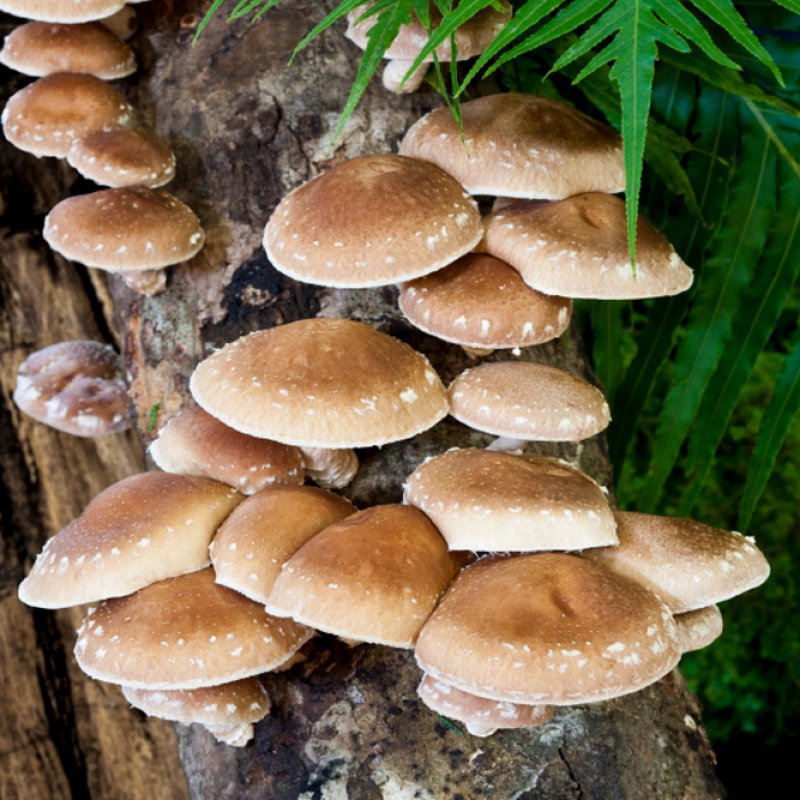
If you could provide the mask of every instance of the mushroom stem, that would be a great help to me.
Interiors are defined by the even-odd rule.
[[[497,438],[488,446],[484,449],[491,451],[513,452],[525,450],[524,449],[528,442],[527,440],[514,438],[505,436],[501,436]]]
[[[225,725],[205,724],[203,725],[209,732],[213,734],[218,741],[232,746],[239,747],[245,746],[253,737],[254,733],[253,724]]]
[[[353,449],[333,449],[309,447],[301,448],[305,463],[307,475],[321,487],[329,489],[340,489],[348,485],[356,475],[359,465],[358,459]]]
[[[146,295],[151,296],[162,293],[166,288],[166,274],[164,270],[145,270],[141,271],[128,273],[123,275],[123,279],[126,285],[133,290]]]
[[[472,722],[468,722],[464,724],[470,734],[477,737],[487,737],[492,735],[497,731],[497,727],[487,726]]]
[[[424,62],[404,81],[406,75],[413,64],[413,60],[395,59],[389,61],[383,73],[383,85],[389,91],[400,94],[412,93],[418,90],[422,84],[429,65]]]
[[[462,348],[467,355],[471,358],[475,359],[491,355],[495,350],[491,348],[481,348],[473,347],[462,345]]]

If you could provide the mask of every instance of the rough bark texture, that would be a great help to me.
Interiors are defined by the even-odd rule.
[[[430,95],[391,98],[377,86],[369,90],[334,153],[329,154],[330,135],[354,74],[355,51],[335,33],[313,44],[288,73],[284,67],[294,44],[331,1],[288,0],[261,25],[212,23],[194,48],[190,41],[199,17],[187,2],[169,3],[140,12],[144,32],[135,42],[144,68],[128,85],[128,95],[144,116],[176,148],[179,168],[173,191],[198,211],[208,231],[208,245],[191,263],[171,270],[167,292],[156,298],[137,297],[119,281],[110,281],[116,320],[132,379],[132,398],[145,441],[151,408],[159,402],[162,421],[187,402],[187,381],[193,367],[211,348],[249,331],[313,315],[350,316],[392,333],[426,353],[447,382],[471,361],[462,351],[420,334],[405,323],[396,309],[396,290],[333,291],[295,283],[277,273],[266,261],[260,242],[264,222],[282,195],[335,160],[362,153],[394,150],[401,133],[436,99]],[[541,729],[477,739],[453,729],[415,701],[417,670],[409,653],[377,647],[350,648],[321,638],[303,665],[267,679],[274,706],[274,715],[257,726],[255,743],[243,750],[221,746],[199,728],[179,729],[180,752],[192,797],[199,798],[498,798],[709,798],[721,795],[713,771],[713,756],[699,722],[699,709],[677,673],[647,691],[609,703],[560,711]],[[9,622],[27,613],[13,599],[13,584],[42,541],[47,511],[34,475],[47,472],[46,482],[79,480],[71,463],[84,448],[95,460],[82,498],[63,502],[62,515],[75,513],[93,491],[137,465],[130,448],[124,457],[109,442],[64,444],[70,453],[29,452],[37,437],[62,442],[62,436],[38,429],[4,409],[4,477],[19,499],[9,511],[13,543],[5,546],[3,581]],[[132,753],[110,750],[97,754],[94,771],[81,761],[75,709],[67,709],[57,730],[47,728],[45,708],[38,735],[30,735],[14,769],[41,760],[72,759],[81,778],[70,781],[55,769],[48,771],[51,796],[117,797],[101,778],[119,765],[132,772],[132,759],[142,754],[144,735],[131,733]],[[485,444],[489,439],[448,420],[412,442],[361,451],[362,471],[347,493],[359,506],[399,500],[403,478],[426,456],[455,445]],[[103,283],[44,254],[35,236],[22,249],[35,253],[25,270],[42,274],[32,295],[51,277],[54,307],[86,327],[106,308],[93,289]],[[40,642],[29,621],[24,645],[1,640],[24,664],[10,667],[32,683],[23,705],[45,705],[30,662],[54,660],[53,672],[75,673],[61,634],[57,658]],[[42,341],[43,312],[30,311],[21,291],[18,304],[31,332],[23,339],[12,333],[12,314],[4,311],[4,348],[13,348],[14,362],[3,367],[4,400],[8,400],[10,376],[19,360]],[[570,459],[607,485],[611,474],[602,441],[581,446],[555,445],[538,449]],[[586,372],[575,327],[558,343],[524,351],[520,356]],[[160,765],[149,796],[182,796],[169,766]],[[62,168],[52,190],[36,198],[35,214],[42,214],[58,189],[67,190],[69,175]],[[33,614],[47,632],[58,628],[60,616]],[[138,796],[123,780],[117,779],[118,797]],[[33,504],[34,528],[21,517],[24,508]],[[24,169],[33,180],[42,170],[26,161]],[[102,462],[105,447],[123,462]],[[8,298],[20,291],[12,284],[4,292]]]

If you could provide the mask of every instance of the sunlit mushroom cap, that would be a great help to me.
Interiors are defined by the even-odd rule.
[[[578,441],[595,435],[607,427],[610,420],[610,412],[602,393],[589,383],[563,370],[547,365],[530,362],[486,362],[463,372],[451,384],[449,394],[452,416],[472,428],[496,435],[531,441]]]
[[[345,161],[296,189],[283,199],[267,223],[264,236],[264,244],[269,260],[277,269],[295,279],[309,283],[340,287],[366,287],[396,283],[430,273],[452,262],[473,248],[482,237],[482,226],[476,204],[451,177],[433,164],[395,155],[369,155]]]
[[[47,608],[61,608],[128,594],[157,581],[201,569],[209,564],[208,546],[217,528],[243,497],[228,486],[201,478],[150,472],[132,476],[112,485],[95,497],[78,518],[48,540],[28,576],[19,587],[19,598],[28,605]]]
[[[613,546],[617,541],[614,517],[602,492],[596,483],[584,473],[555,459],[530,454],[520,455],[493,451],[464,449],[448,451],[425,462],[410,475],[405,486],[405,501],[420,508],[431,518],[447,541],[451,550],[494,551],[572,550],[597,546],[591,542],[602,541]]]
[[[752,539],[737,532],[724,531],[690,519],[666,517],[632,512],[615,512],[618,525],[619,547],[588,550],[584,555],[625,576],[641,583],[659,596],[677,614],[709,606],[740,594],[763,583],[770,574],[769,564]]]
[[[571,300],[545,295],[527,287],[516,270],[493,256],[472,253],[441,270],[403,285],[398,300],[401,311],[415,327],[438,338],[467,347],[496,349],[522,347],[538,344],[559,337],[570,323],[572,305]]]
[[[378,445],[410,437],[430,428],[447,413],[446,391],[426,358],[407,345],[362,323],[339,319],[317,318],[303,320],[250,334],[231,343],[204,360],[194,372],[189,385],[196,402],[227,425],[248,434],[302,446],[339,448]]]
[[[92,75],[75,73],[55,73],[38,79],[14,94],[8,101],[2,113],[3,132],[9,142],[20,149],[38,156],[65,157],[74,139],[91,132],[130,124],[132,109],[119,93],[102,80]]]
[[[720,610],[716,605],[710,606],[681,614],[676,614],[674,618],[678,629],[682,653],[699,650],[711,644],[723,633],[723,620]]]
[[[94,193],[67,198],[56,205],[45,219],[44,238],[51,247],[66,258],[94,267],[117,272],[156,269],[185,261],[193,257],[203,246],[204,232],[197,217],[190,208],[166,191],[137,187],[104,189]]]
[[[126,382],[121,359],[111,346],[88,340],[77,340],[53,344],[31,354],[20,366],[13,398],[16,405],[25,413],[38,421],[70,434],[87,437],[116,433],[128,429],[131,425]]]
[[[95,20],[106,17],[118,11],[124,4],[124,0],[0,0],[0,10],[21,18],[48,22],[65,23],[80,23]]]
[[[524,198],[559,199],[585,191],[617,192],[624,189],[625,181],[621,139],[615,131],[568,106],[548,98],[512,93],[505,93],[472,100],[461,104],[463,136],[449,108],[441,108],[427,114],[409,129],[400,146],[401,154],[433,162],[452,175],[471,193]]]
[[[677,664],[680,654],[677,630],[669,609],[645,588],[580,557],[555,552],[518,556],[485,558],[462,570],[419,635],[415,654],[420,667],[436,679],[482,697],[526,704],[568,705],[605,700],[635,691],[657,681]]]
[[[267,614],[261,605],[215,582],[211,568],[153,584],[129,596],[105,601],[89,613],[78,632],[75,656],[80,668],[93,678],[143,689],[192,689],[232,682],[280,667],[313,635],[313,631],[288,619],[278,619]]]

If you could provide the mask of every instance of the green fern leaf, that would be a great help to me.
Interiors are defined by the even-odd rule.
[[[611,406],[624,373],[624,369],[619,344],[622,337],[623,325],[622,315],[627,301],[597,301],[590,304],[590,314],[593,339],[592,353],[595,370],[602,386],[607,401]]]
[[[342,2],[308,33],[300,41],[295,47],[290,60],[290,64],[300,51],[311,41],[340,19],[355,9],[365,4],[368,0],[342,0]],[[403,18],[408,19],[410,15],[409,0],[396,0],[394,11],[400,16],[407,15]],[[363,63],[368,59],[366,50],[359,66],[359,74]],[[387,12],[379,13],[381,9],[372,8],[381,18]],[[380,54],[381,58],[387,47],[384,47]],[[370,76],[374,73],[375,69],[371,69]],[[379,37],[375,37],[374,41],[378,41]],[[362,88],[359,97],[364,92]]]

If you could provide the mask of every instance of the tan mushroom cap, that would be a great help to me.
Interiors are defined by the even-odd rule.
[[[636,272],[632,269],[628,247],[625,202],[608,194],[593,193],[580,195],[555,203],[517,204],[493,213],[487,220],[484,244],[487,251],[505,260],[518,270],[528,285],[543,292],[571,297],[606,299],[628,299],[672,295],[689,289],[693,280],[692,270],[683,262],[665,237],[640,215],[637,224],[637,257]]]
[[[269,260],[278,270],[300,281],[335,287],[367,287],[390,284],[415,278],[441,268],[472,249],[482,239],[482,226],[476,204],[451,177],[432,164],[395,155],[369,155],[345,161],[296,189],[283,199],[268,221],[264,236],[264,244]]]
[[[59,72],[88,73],[105,80],[112,80],[132,74],[136,69],[136,61],[132,50],[102,24],[92,22],[75,25],[39,22],[29,22],[14,29],[6,38],[0,54],[0,63],[23,74],[38,77]]]
[[[572,550],[598,546],[591,543],[602,541],[610,545],[617,543],[614,517],[601,490],[593,480],[582,472],[555,459],[529,454],[520,455],[484,450],[450,450],[425,462],[410,475],[405,486],[405,501],[419,508],[431,518],[447,541],[451,550],[499,551]]]
[[[82,23],[106,17],[118,11],[124,4],[124,0],[0,0],[0,10],[21,18],[60,23]]]
[[[121,129],[94,132],[74,141],[67,154],[67,162],[83,176],[103,186],[115,187],[140,186],[155,188],[165,185],[173,179],[175,174],[175,156],[169,146],[149,135],[130,129]]]
[[[420,667],[434,678],[468,692],[492,699],[528,704],[568,705],[605,700],[636,691],[658,680],[676,665],[680,656],[677,629],[667,606],[643,587],[580,557],[555,552],[520,556],[483,558],[462,571],[424,627],[417,642],[416,657]]]
[[[150,472],[132,476],[112,485],[95,497],[78,518],[48,540],[29,574],[19,587],[19,597],[26,604],[47,609],[73,606],[128,594],[157,581],[204,568],[210,563],[208,547],[217,527],[244,497],[227,486],[201,478]]]
[[[240,594],[215,583],[211,568],[153,584],[129,596],[105,601],[89,613],[78,632],[75,656],[81,669],[95,679],[151,690],[192,689],[232,682],[280,667],[313,635],[313,631],[290,620],[278,619],[264,612],[263,607]]]
[[[527,705],[490,699],[469,693],[424,674],[417,688],[417,694],[428,708],[451,719],[464,723],[471,734],[477,736],[489,736],[499,729],[512,729],[536,727],[551,720],[554,712],[553,707],[546,705]]]
[[[79,436],[90,437],[115,433],[128,429],[131,425],[125,376],[121,358],[109,345],[89,340],[76,340],[53,344],[31,354],[20,366],[13,398],[15,403],[22,411],[36,420],[64,432]]]
[[[572,302],[567,299],[548,296],[527,287],[516,270],[490,255],[471,253],[442,270],[402,285],[398,301],[401,311],[415,327],[438,338],[467,347],[496,349],[522,347],[538,344],[559,337],[568,326],[571,318]]]
[[[595,435],[606,428],[610,420],[610,412],[602,392],[587,382],[563,370],[543,364],[518,361],[485,363],[464,371],[454,380],[449,389],[451,415],[468,426],[492,434],[530,441],[578,441]]]
[[[621,138],[611,128],[555,100],[523,94],[505,93],[476,99],[461,104],[463,138],[449,109],[441,108],[427,114],[409,129],[400,146],[401,154],[433,162],[452,175],[471,193],[520,198],[560,199],[585,191],[616,192],[624,190],[625,180]]]
[[[445,542],[429,519],[417,509],[400,505],[385,505],[366,509],[326,528],[303,545],[285,564],[275,582],[266,606],[272,613],[293,618],[318,629],[350,639],[406,648],[412,647],[419,631],[463,563],[462,559],[448,553]]]
[[[618,525],[619,547],[593,550],[583,554],[617,573],[639,582],[658,595],[677,614],[709,606],[742,593],[763,583],[769,575],[769,565],[752,538],[733,532],[718,529],[690,519],[666,517],[632,512],[614,512]]]
[[[194,256],[203,247],[204,233],[199,221],[191,209],[166,191],[137,187],[105,189],[91,194],[67,198],[56,205],[45,219],[44,237],[50,247],[68,259],[78,261],[88,266],[118,272],[156,269],[186,261]]]
[[[227,425],[248,434],[306,447],[344,448],[377,445],[411,437],[433,426],[447,414],[446,392],[438,376],[425,357],[407,345],[364,324],[346,320],[317,318],[303,320],[250,334],[231,343],[204,360],[194,371],[189,385],[196,402]]]
[[[149,453],[158,467],[167,472],[208,477],[234,487],[244,494],[249,495],[276,484],[302,484],[305,476],[303,457],[298,448],[269,440],[245,435],[227,426],[201,409],[194,407],[184,410],[167,423],[150,446]]]
[[[302,486],[285,486],[266,489],[245,500],[228,518],[220,528],[210,548],[211,560],[215,570],[217,582],[237,591],[258,602],[266,603],[273,585],[285,562],[310,539],[325,528],[354,513],[355,509],[350,502],[324,489]]]
[[[719,608],[715,605],[710,606],[681,614],[673,615],[679,632],[681,651],[684,653],[699,650],[711,644],[723,633],[723,619]]]
[[[75,73],[56,73],[42,77],[15,93],[8,101],[2,113],[3,132],[9,142],[20,149],[38,156],[66,156],[73,140],[93,131],[123,126],[130,124],[132,109],[119,93],[102,80],[92,75]]]

